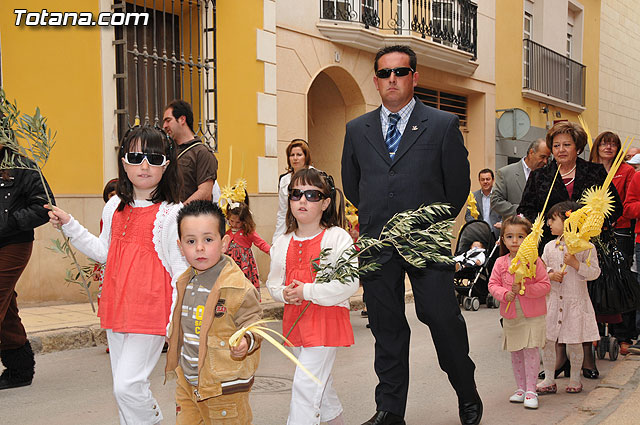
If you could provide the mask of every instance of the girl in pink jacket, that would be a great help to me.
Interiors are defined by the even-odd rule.
[[[504,219],[501,230],[501,253],[505,254],[496,261],[488,285],[489,290],[493,297],[501,302],[500,310],[503,318],[503,349],[511,352],[513,370],[518,390],[508,399],[515,403],[524,403],[524,407],[534,409],[538,408],[538,400],[536,390],[536,383],[540,361],[539,348],[544,346],[546,338],[546,302],[545,297],[549,292],[551,287],[544,263],[540,259],[536,259],[536,277],[524,279],[525,289],[523,296],[519,294],[520,284],[515,282],[514,275],[509,272],[509,267],[522,242],[531,231],[532,224],[520,214]]]

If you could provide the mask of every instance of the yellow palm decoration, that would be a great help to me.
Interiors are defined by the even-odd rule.
[[[237,202],[242,202],[245,200],[246,194],[245,192],[247,187],[247,182],[245,179],[241,178],[236,181],[236,182],[233,188],[233,200]]]
[[[273,338],[269,333],[271,333],[277,336],[283,340],[285,344],[292,346],[292,344],[281,334],[274,330],[262,325],[271,322],[275,322],[275,320],[260,320],[250,325],[242,328],[235,332],[229,339],[229,344],[233,347],[238,346],[247,331],[260,336],[271,344],[287,357],[319,385],[322,385],[322,382],[300,363],[296,357]]]
[[[468,208],[469,211],[471,215],[474,219],[477,219],[479,215],[479,212],[477,208],[477,203],[475,197],[472,192],[470,192],[467,200]]]
[[[509,267],[509,272],[515,276],[514,281],[520,284],[519,294],[524,296],[525,290],[524,278],[532,278],[536,276],[536,263],[538,256],[538,246],[543,234],[544,216],[544,212],[547,206],[551,192],[556,180],[559,170],[559,166],[551,185],[541,212],[537,216],[532,226],[532,231],[525,237],[518,250]],[[511,300],[507,305],[506,310],[507,312],[511,304]]]
[[[351,225],[352,229],[356,227],[358,223],[358,211],[357,209],[349,200],[345,199],[345,216]]]
[[[593,148],[592,143],[592,139],[591,134],[589,130],[589,128],[586,122],[583,118],[581,114],[578,114],[578,119],[585,132],[587,135],[587,139],[590,151]]]
[[[227,205],[233,202],[234,192],[232,187],[228,186],[221,188],[221,194],[219,199],[218,204],[224,213],[226,214],[226,209]]]
[[[626,153],[634,140],[627,138],[621,148],[613,162],[605,181],[601,187],[593,187],[586,190],[580,200],[584,206],[576,211],[571,213],[565,221],[563,237],[567,246],[567,250],[571,255],[588,249],[592,246],[588,241],[593,237],[598,236],[601,232],[604,221],[613,211],[613,197],[608,189],[621,164],[624,160]],[[562,269],[563,273],[566,268],[566,263]]]

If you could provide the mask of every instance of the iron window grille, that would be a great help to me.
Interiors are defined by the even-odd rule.
[[[395,34],[403,34],[416,33],[423,38],[430,37],[435,41],[458,49],[473,54],[473,59],[477,59],[477,4],[469,0],[320,0],[320,19],[361,23],[367,29],[372,28],[391,31]]]
[[[554,97],[561,100],[583,106],[585,105],[585,85],[586,67],[562,54],[556,52],[528,39],[523,39],[525,55],[523,59],[525,76],[523,88],[528,89]]]
[[[116,110],[118,138],[122,137],[129,127],[138,124],[161,125],[165,106],[175,99],[183,99],[192,105],[194,116],[194,132],[217,151],[217,122],[216,4],[216,0],[139,0],[133,3],[123,0],[114,0],[113,10],[117,12],[149,13],[148,25],[115,26],[116,72],[114,76],[116,83]]]

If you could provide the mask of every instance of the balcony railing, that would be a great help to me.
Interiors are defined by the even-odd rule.
[[[322,19],[360,23],[366,28],[374,28],[391,31],[395,34],[416,34],[424,38],[429,37],[434,41],[473,54],[473,59],[477,59],[477,5],[469,0],[320,0],[321,11],[320,15]]]
[[[575,61],[528,39],[524,39],[523,65],[523,87],[568,102],[582,106],[585,106],[585,79],[586,67]]]

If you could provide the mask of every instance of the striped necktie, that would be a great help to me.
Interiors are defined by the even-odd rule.
[[[397,124],[400,119],[400,115],[396,113],[392,113],[388,115],[389,122],[385,140],[385,143],[388,149],[390,157],[394,156],[398,147],[401,138],[401,134],[397,127]]]

